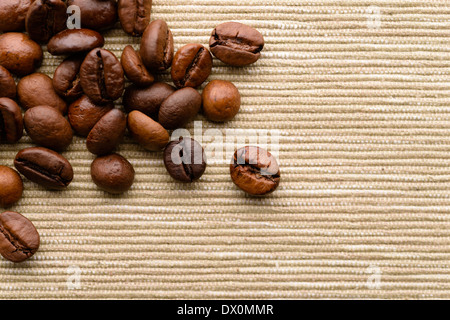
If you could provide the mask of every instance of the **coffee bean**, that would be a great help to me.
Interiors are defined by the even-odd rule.
[[[83,91],[81,86],[79,73],[81,65],[85,57],[79,56],[74,56],[66,59],[59,65],[55,71],[53,78],[53,87],[58,95],[66,99],[72,101],[82,96],[83,95]]]
[[[33,41],[25,34],[12,32],[0,35],[0,64],[11,72],[19,76],[24,76],[33,72],[41,64],[43,57],[43,53],[41,48],[37,43]]]
[[[154,82],[154,76],[150,74],[144,65],[138,53],[134,50],[132,46],[128,45],[125,48],[122,54],[121,61],[122,66],[125,74],[130,81],[139,86],[148,86]]]
[[[35,0],[29,9],[26,18],[26,29],[31,39],[39,43],[47,43],[53,36],[66,28],[67,14],[66,12],[67,8],[66,4],[60,0]]]
[[[164,163],[167,170],[171,177],[182,182],[192,182],[200,178],[206,170],[207,163],[206,162],[206,156],[202,147],[198,142],[190,138],[186,138],[180,137],[179,139],[169,142],[164,152]]]
[[[9,207],[19,201],[22,196],[23,190],[23,184],[22,179],[18,173],[14,170],[8,167],[4,166],[0,166],[0,207]]]
[[[146,88],[140,88],[133,85],[129,86],[125,91],[123,99],[123,103],[126,111],[129,112],[136,110],[140,111],[154,119],[158,119],[158,113],[161,105],[166,98],[176,91],[175,88],[165,83],[155,83],[150,86]]]
[[[24,117],[24,126],[29,136],[33,142],[44,147],[59,151],[66,149],[71,144],[73,136],[73,132],[71,126],[64,116],[60,112],[53,108],[48,106],[36,106],[26,111]]]
[[[101,104],[116,100],[121,97],[124,89],[124,73],[121,64],[114,54],[107,50],[96,48],[89,53],[82,64],[80,71],[80,77],[83,90],[88,97],[96,103]]]
[[[119,194],[128,191],[131,187],[134,181],[135,171],[131,163],[119,154],[111,154],[105,156],[99,157],[94,160],[91,166],[91,176],[95,184],[102,190],[114,194]]]
[[[153,72],[161,72],[169,68],[172,63],[174,52],[174,45],[173,36],[165,21],[161,20],[155,20],[148,25],[144,32],[141,40],[140,55],[146,67]]]
[[[268,194],[274,191],[278,186],[280,182],[280,170],[277,161],[274,156],[264,149],[253,146],[247,146],[237,150],[234,155],[230,167],[230,172],[232,180],[240,189],[251,195],[258,195],[260,196]]]
[[[0,0],[0,32],[4,32],[21,31],[25,29],[25,20],[28,10],[30,6],[34,0]]]
[[[81,19],[81,27],[84,28],[96,30],[103,30],[108,29],[113,27],[117,20],[117,4],[116,0],[67,0],[67,6],[74,5],[80,7]]]
[[[40,242],[40,236],[32,222],[22,215],[16,212],[7,211],[0,214],[0,254],[6,259],[15,263],[23,262],[33,256],[39,248]]]
[[[205,47],[200,44],[188,44],[178,50],[173,60],[171,72],[172,79],[174,83],[178,88],[189,87],[195,88],[199,86],[208,78],[211,73],[212,67],[212,57],[209,51]]]
[[[264,39],[261,33],[255,29],[242,23],[232,22],[229,22],[218,25],[213,31],[209,43],[211,51],[217,58],[223,62],[232,66],[243,66],[251,64],[257,61],[260,57],[260,53],[264,46]]]
[[[150,21],[151,10],[152,6],[152,0],[118,0],[118,7],[119,17],[123,30],[127,33],[133,36],[141,36],[148,25]]]
[[[103,116],[114,108],[114,103],[111,102],[103,105],[98,105],[93,102],[85,95],[84,95],[69,106],[68,113],[68,118],[71,125],[75,133],[83,137],[87,137],[89,133],[95,125]]]
[[[212,80],[205,88],[202,94],[203,108],[203,112],[208,120],[221,122],[233,119],[240,109],[241,101],[241,97],[239,91],[231,82],[220,80]]]
[[[16,84],[14,79],[8,70],[0,65],[0,97],[5,97],[13,99],[16,97]]]
[[[41,73],[35,73],[22,78],[19,82],[17,88],[18,96],[21,106],[25,109],[29,109],[37,106],[46,105],[54,108],[63,114],[67,113],[67,104],[54,90],[52,79],[46,75]]]
[[[71,164],[63,156],[52,150],[40,147],[32,147],[21,150],[16,156],[14,163],[17,170],[23,175],[31,181],[43,186],[49,189],[58,190],[66,188],[71,182],[73,178],[73,170]]]
[[[150,151],[157,151],[162,150],[166,146],[169,141],[169,135],[166,129],[163,128],[160,124],[141,112],[136,110],[129,113],[127,121],[128,129],[132,136],[141,146]]]
[[[0,142],[15,143],[19,141],[23,134],[23,122],[22,113],[19,107],[16,102],[8,98],[4,97],[5,98],[0,98]]]
[[[126,118],[123,112],[118,109],[113,109],[107,113],[98,121],[90,132],[87,138],[87,149],[92,153],[98,155],[104,155],[112,152],[121,141],[125,133],[126,127]]]
[[[194,89],[189,87],[186,87],[175,92],[165,99],[160,108],[159,113],[158,120],[163,127],[167,129],[175,129],[180,128],[195,118],[201,107],[202,101],[201,95]]]
[[[88,29],[69,29],[61,32],[57,34],[52,38],[50,40],[47,46],[48,52],[54,56],[65,55],[70,55],[74,54],[87,52],[99,47],[103,47],[104,43],[104,39],[102,35],[96,31]]]

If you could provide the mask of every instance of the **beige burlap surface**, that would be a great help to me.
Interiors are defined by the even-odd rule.
[[[235,120],[222,124],[209,122],[200,115],[196,119],[202,127],[196,135],[205,148],[232,149],[246,143],[236,138],[271,136],[269,147],[278,152],[282,175],[281,185],[275,193],[265,198],[252,198],[237,189],[230,180],[228,164],[222,162],[210,163],[204,176],[198,182],[188,185],[174,182],[165,171],[161,153],[146,152],[127,137],[117,152],[127,157],[137,170],[133,189],[122,196],[112,196],[98,190],[90,177],[90,165],[94,157],[85,149],[85,140],[78,137],[64,154],[74,166],[75,179],[66,192],[49,192],[24,178],[25,190],[22,200],[13,208],[33,221],[41,234],[41,248],[33,258],[19,265],[0,259],[0,298],[80,298],[85,299],[114,298],[196,299],[211,298],[364,298],[405,299],[450,298],[449,244],[450,172],[450,60],[450,8],[447,0],[371,1],[299,0],[154,0],[152,19],[165,19],[173,32],[177,49],[185,44],[195,42],[207,45],[212,28],[223,21],[240,21],[259,29],[267,40],[262,57],[256,64],[245,68],[229,68],[215,58],[211,78],[233,81],[242,93],[242,108]],[[126,36],[119,26],[106,34],[106,47],[119,57],[126,44],[139,45],[139,39]],[[17,151],[33,144],[26,135],[17,145],[1,145],[0,164],[11,166]],[[41,72],[51,75],[61,60],[46,53]],[[162,81],[171,82],[168,73],[161,76]],[[193,135],[195,126],[192,122],[187,128]]]

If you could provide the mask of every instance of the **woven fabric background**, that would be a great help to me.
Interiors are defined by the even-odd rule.
[[[75,179],[66,192],[50,192],[26,180],[23,199],[11,209],[22,213],[34,222],[41,235],[41,249],[31,260],[15,265],[0,258],[0,298],[80,298],[84,299],[111,298],[199,299],[206,298],[361,298],[406,299],[450,298],[450,239],[449,234],[450,188],[450,10],[448,0],[369,1],[301,0],[154,0],[152,19],[165,19],[173,32],[177,48],[192,42],[207,44],[212,30],[220,22],[241,21],[263,32],[266,42],[262,57],[256,64],[245,68],[230,68],[215,59],[211,78],[233,81],[242,93],[242,108],[235,120],[222,124],[211,123],[199,115],[203,128],[203,146],[208,146],[208,129],[268,130],[279,134],[279,159],[283,181],[275,193],[265,198],[251,198],[232,185],[227,164],[210,164],[200,181],[189,185],[174,182],[165,171],[161,153],[146,152],[127,137],[117,152],[127,157],[136,168],[136,181],[131,191],[121,196],[112,196],[98,190],[90,177],[90,165],[94,157],[85,149],[85,140],[78,137],[64,154],[74,166]],[[126,36],[119,26],[106,34],[106,47],[118,56],[127,44],[139,45],[139,39]],[[18,145],[0,145],[0,164],[11,166],[18,150],[33,145],[26,135]],[[61,60],[46,53],[41,72],[51,75]],[[163,74],[161,80],[170,82],[169,74]],[[194,125],[187,127],[193,133]]]

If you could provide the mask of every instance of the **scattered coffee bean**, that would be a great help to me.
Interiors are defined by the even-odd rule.
[[[130,81],[139,86],[148,86],[154,82],[154,76],[150,74],[144,65],[138,53],[134,50],[132,46],[129,45],[124,48],[121,59],[121,63],[125,74]]]
[[[182,182],[192,182],[200,178],[206,170],[207,163],[206,162],[206,156],[202,147],[198,142],[190,138],[185,138],[181,137],[177,140],[169,142],[164,152],[164,163],[167,170],[171,177]]]
[[[47,46],[48,52],[53,55],[57,56],[62,55],[70,55],[74,54],[87,52],[99,47],[103,47],[104,43],[104,39],[102,35],[96,31],[88,29],[67,29],[57,34],[52,38],[50,40]]]
[[[240,109],[241,101],[241,97],[239,92],[235,85],[230,82],[221,80],[212,80],[205,88],[202,94],[203,108],[203,112],[208,120],[221,122],[233,119]]]
[[[25,20],[28,10],[30,6],[34,0],[0,0],[0,32],[4,32],[21,31],[25,29]]]
[[[168,84],[164,83],[157,82],[146,88],[142,88],[132,85],[126,88],[123,100],[123,104],[126,111],[129,112],[136,110],[140,111],[154,119],[158,119],[158,113],[161,105],[166,98],[167,98],[177,90]]]
[[[19,107],[16,102],[8,98],[4,97],[5,98],[0,98],[0,142],[14,143],[19,141],[23,134],[23,122],[22,113]]]
[[[4,166],[0,166],[0,206],[5,208],[11,206],[19,201],[22,196],[23,190],[23,184],[22,179],[18,173],[14,170],[8,167]]]
[[[141,146],[150,151],[157,151],[162,150],[166,146],[169,141],[169,135],[166,129],[163,128],[160,124],[141,112],[136,110],[129,113],[127,121],[128,129],[132,136]]]
[[[114,194],[119,194],[128,191],[131,187],[134,181],[135,171],[131,163],[119,154],[112,154],[96,158],[92,163],[91,168],[91,176],[95,184],[102,190]]]
[[[173,36],[165,21],[161,20],[155,20],[149,24],[145,30],[141,40],[140,55],[146,67],[153,72],[161,72],[169,68],[172,63],[174,52],[174,45]]]
[[[152,4],[152,0],[118,0],[118,7],[119,17],[123,30],[127,33],[133,36],[141,36],[148,25],[150,21],[151,12]]]
[[[258,195],[260,196],[268,194],[274,191],[278,187],[280,180],[280,171],[277,161],[274,156],[264,149],[253,146],[246,146],[236,151],[233,157],[230,167],[230,172],[232,180],[240,189],[251,195]]]
[[[0,254],[6,259],[15,263],[23,262],[33,256],[38,250],[40,243],[40,236],[32,222],[22,215],[16,212],[7,211],[0,214]]]
[[[53,86],[56,92],[62,97],[68,100],[72,101],[82,96],[83,95],[83,91],[81,86],[79,73],[81,65],[85,57],[79,56],[74,56],[66,59],[59,65],[55,71],[53,78]]]
[[[5,68],[0,65],[0,97],[5,97],[13,99],[16,97],[16,92],[17,90],[15,81],[10,72]]]
[[[80,8],[81,18],[81,27],[94,30],[103,30],[111,28],[114,26],[117,20],[117,4],[116,0],[67,0],[67,6],[75,5]]]
[[[41,64],[43,57],[43,53],[41,48],[37,43],[33,41],[26,35],[22,33],[16,33],[12,32],[0,35],[0,64],[11,72],[19,76],[24,76],[33,72]]]
[[[213,31],[209,43],[211,51],[217,58],[223,62],[232,66],[243,66],[251,64],[257,61],[260,57],[260,53],[264,46],[264,39],[261,33],[255,29],[242,23],[232,22],[219,24]]]
[[[66,4],[61,0],[35,0],[29,9],[26,18],[26,29],[31,39],[39,43],[47,43],[53,36],[66,28],[67,14],[66,12],[67,8]]]

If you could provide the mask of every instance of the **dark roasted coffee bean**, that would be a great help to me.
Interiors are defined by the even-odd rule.
[[[68,58],[61,63],[55,71],[53,78],[53,86],[56,92],[62,97],[68,100],[72,101],[82,96],[83,95],[83,91],[81,86],[79,73],[81,65],[85,57],[79,56],[75,56]]]
[[[17,90],[15,81],[10,72],[5,68],[0,65],[0,97],[5,97],[13,99],[16,97],[16,92]]]
[[[280,170],[277,161],[274,156],[264,149],[253,146],[246,146],[236,151],[233,157],[230,167],[230,172],[232,180],[237,186],[248,194],[261,196],[273,192],[278,186],[280,182]]]
[[[81,83],[83,90],[88,97],[96,103],[101,104],[116,100],[121,97],[124,89],[124,74],[123,69],[119,61],[114,54],[107,50],[97,48],[91,51],[86,57],[81,67],[80,74]]]
[[[119,194],[128,191],[131,187],[134,181],[135,171],[131,163],[119,154],[112,154],[96,158],[92,163],[91,168],[91,176],[95,184],[102,190],[114,194]]]
[[[137,87],[133,85],[129,86],[125,91],[123,99],[123,103],[126,111],[129,112],[136,110],[140,111],[149,116],[157,120],[159,110],[161,105],[166,98],[176,91],[175,88],[165,83],[161,83],[157,82],[146,88]]]
[[[63,156],[52,150],[40,147],[32,147],[21,150],[16,156],[14,163],[15,166],[18,171],[31,181],[50,189],[58,190],[66,188],[71,182],[73,178],[73,170],[71,164]]]
[[[117,20],[117,4],[116,0],[67,0],[67,6],[74,5],[80,7],[81,21],[81,27],[84,28],[96,30],[101,30],[108,29],[113,27]]]
[[[148,86],[154,82],[154,76],[149,73],[142,61],[138,53],[134,50],[132,46],[127,45],[124,50],[121,57],[121,63],[125,74],[130,81],[139,86]]]
[[[38,250],[40,243],[40,236],[32,222],[22,215],[16,212],[7,211],[0,214],[0,254],[6,259],[15,263],[23,262],[33,256]]]
[[[13,33],[7,33],[0,35],[0,64],[14,74],[21,76],[27,75],[33,72],[41,64],[43,57],[43,53],[41,48],[37,43],[33,41],[25,34],[11,32]]]
[[[128,115],[127,122],[128,129],[132,136],[141,146],[150,151],[157,151],[162,150],[166,146],[169,141],[169,135],[166,129],[163,128],[160,124],[141,112],[136,110],[134,110]]]
[[[71,126],[64,116],[60,112],[53,108],[48,106],[36,106],[26,111],[24,117],[24,126],[29,136],[33,142],[44,147],[59,151],[66,149],[71,144],[73,136],[73,132]]]
[[[0,166],[0,206],[4,208],[9,207],[19,201],[22,195],[23,191],[23,184],[22,179],[18,173],[14,170],[8,167],[4,166]]]
[[[104,115],[95,125],[88,135],[86,144],[89,151],[94,154],[101,155],[111,153],[121,141],[125,133],[126,127],[126,118],[123,112],[118,109],[113,109]]]
[[[160,108],[158,118],[159,123],[166,129],[175,129],[183,127],[184,125],[193,120],[201,108],[202,100],[201,96],[194,88],[186,87],[175,92],[165,99]]]
[[[30,6],[34,0],[0,0],[0,32],[4,32],[21,31],[25,29],[25,20],[28,10]]]
[[[5,98],[0,98],[0,142],[14,143],[19,141],[23,134],[23,120],[21,111],[19,107],[16,102],[8,98],[4,97]]]
[[[251,64],[257,61],[260,57],[260,53],[264,46],[264,39],[261,33],[255,29],[242,23],[232,22],[229,22],[218,25],[213,31],[209,43],[211,51],[218,59],[227,64],[234,66],[243,66]]]
[[[172,141],[166,146],[164,153],[164,163],[167,170],[171,177],[182,182],[192,182],[200,178],[205,171],[207,165],[206,160],[206,156],[202,147],[198,142],[192,139],[180,137],[178,140]]]
[[[44,105],[52,107],[59,111],[60,113],[65,114],[67,110],[67,104],[54,90],[52,79],[46,75],[41,73],[35,73],[22,78],[19,82],[17,87],[19,100],[21,105],[24,109],[29,109],[38,106]]]
[[[79,136],[87,137],[89,133],[95,125],[103,116],[114,108],[114,103],[112,102],[102,105],[97,105],[93,102],[85,95],[84,95],[69,106],[68,113],[68,118],[71,125],[76,134],[81,135]]]
[[[66,12],[67,8],[65,3],[61,0],[35,0],[29,9],[26,18],[26,29],[31,39],[39,43],[47,43],[53,36],[66,28],[67,14]]]
[[[93,48],[103,47],[104,43],[104,39],[102,35],[96,31],[88,29],[69,29],[61,32],[57,34],[52,38],[50,40],[47,46],[49,53],[56,56],[63,55],[69,55],[91,51]]]
[[[152,6],[152,0],[118,0],[118,9],[119,17],[123,30],[127,33],[133,36],[141,36],[148,25],[150,21],[151,10]]]
[[[212,57],[209,51],[205,47],[200,44],[188,44],[178,50],[173,60],[171,71],[172,80],[178,88],[189,87],[195,88],[201,85],[210,75],[212,68]]]
[[[203,112],[208,120],[221,122],[233,119],[240,109],[241,101],[241,97],[239,91],[231,82],[220,80],[212,80],[205,88],[202,94]]]
[[[155,20],[147,26],[141,40],[140,55],[146,67],[153,72],[161,72],[169,68],[172,63],[174,52],[174,47],[173,36],[165,21],[161,20]]]

